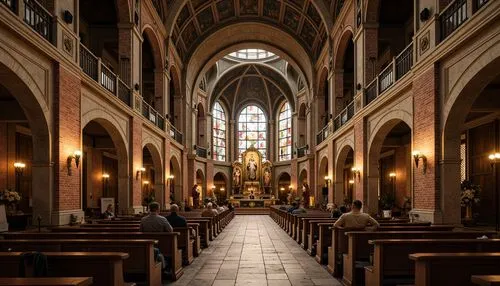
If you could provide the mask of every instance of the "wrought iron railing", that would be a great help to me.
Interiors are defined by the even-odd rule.
[[[487,2],[488,4],[489,0],[476,0],[476,11],[486,4]]]
[[[131,106],[131,97],[132,93],[130,87],[128,86],[119,78],[118,81],[118,98],[127,105],[130,106]]]
[[[321,131],[317,133],[316,138],[317,144],[319,144],[325,140],[333,131],[333,122],[331,121],[329,121],[327,125],[324,127],[323,127]]]
[[[446,38],[462,25],[467,19],[467,0],[456,0],[449,5],[439,16],[440,26],[440,36],[442,42]]]
[[[98,80],[98,67],[99,61],[97,57],[89,50],[82,44],[80,44],[80,67],[82,68],[83,72],[96,81]]]
[[[17,6],[17,0],[0,0],[0,3],[8,7],[11,11],[16,12]]]
[[[203,147],[199,146],[196,145],[196,154],[198,157],[207,158],[207,149]]]
[[[413,64],[413,43],[411,43],[398,55],[394,58],[391,63],[371,82],[366,86],[364,93],[365,101],[364,106],[369,104],[375,100],[378,96],[387,90],[396,82],[402,78],[410,71]]]
[[[103,64],[101,64],[101,76],[100,83],[104,88],[113,93],[117,92],[116,91],[116,83],[117,77],[108,67]]]
[[[44,7],[39,4],[34,0],[24,0],[24,21],[30,26],[39,34],[47,40],[52,43],[52,37],[53,21],[52,16]]]
[[[153,123],[158,127],[163,130],[164,130],[165,121],[164,119],[156,110],[143,100],[142,103],[142,115],[147,119]]]
[[[297,147],[297,157],[300,158],[306,156],[308,151],[309,147],[308,145],[303,145],[305,146]]]
[[[355,110],[354,105],[354,101],[350,102],[347,107],[339,113],[334,120],[334,128],[335,132],[337,130],[348,122],[354,116]]]
[[[183,143],[183,136],[182,132],[181,132],[174,127],[170,122],[169,125],[169,135],[176,141],[181,144]]]

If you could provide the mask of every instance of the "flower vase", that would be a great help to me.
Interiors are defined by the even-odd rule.
[[[472,209],[471,205],[467,205],[465,208],[465,220],[467,221],[471,221],[472,219]]]

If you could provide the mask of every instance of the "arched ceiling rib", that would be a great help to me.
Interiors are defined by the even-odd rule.
[[[169,3],[170,11],[166,21],[167,27],[173,27],[170,35],[179,55],[186,60],[201,42],[212,33],[223,27],[236,23],[251,21],[265,23],[277,27],[293,36],[306,50],[313,60],[317,59],[326,41],[329,29],[333,24],[327,6],[323,1],[302,0],[185,0],[180,0]],[[180,2],[186,2],[182,7]]]

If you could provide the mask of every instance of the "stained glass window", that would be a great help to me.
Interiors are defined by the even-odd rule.
[[[212,114],[213,128],[213,160],[224,161],[226,160],[226,122],[225,113],[222,107],[219,102],[216,102],[214,106]]]
[[[239,115],[238,126],[238,155],[241,160],[241,154],[253,145],[257,149],[262,153],[264,160],[267,156],[267,146],[266,142],[267,136],[267,121],[265,116],[262,110],[258,107],[254,105],[250,105],[243,109]]]
[[[292,124],[290,107],[288,101],[282,105],[279,114],[278,127],[279,157],[279,161],[289,160],[291,159],[292,145]]]

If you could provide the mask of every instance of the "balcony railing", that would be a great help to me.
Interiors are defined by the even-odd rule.
[[[198,157],[207,158],[207,149],[203,147],[199,146],[196,145],[196,154]]]
[[[47,40],[52,43],[52,39],[53,19],[52,15],[42,6],[34,0],[24,0],[24,21],[30,26],[39,34]]]
[[[319,144],[323,142],[333,131],[333,122],[331,121],[329,121],[327,125],[316,135],[317,142],[315,143]]]
[[[12,11],[15,13],[17,8],[17,1],[15,0],[0,0],[0,3],[6,6]]]
[[[467,0],[457,0],[452,3],[439,15],[440,26],[440,30],[441,42],[445,39],[463,24],[467,19]],[[484,5],[485,3],[481,4]]]
[[[486,4],[486,2],[487,4],[489,0],[476,0],[476,11]]]
[[[163,130],[164,130],[165,122],[164,118],[152,107],[143,100],[142,103],[142,115],[147,119],[153,123],[158,127]]]
[[[367,86],[364,93],[365,99],[365,106],[366,106],[376,99],[378,96],[387,90],[396,82],[406,75],[410,71],[413,64],[413,43],[410,43],[401,53],[395,57],[391,63],[371,82]]]
[[[90,51],[82,44],[80,44],[80,67],[82,68],[83,72],[96,81],[98,80],[98,71],[99,59]]]
[[[169,124],[169,135],[176,141],[181,144],[183,143],[183,134],[178,130],[170,123]]]
[[[334,120],[334,128],[335,132],[337,130],[348,122],[353,117],[355,112],[354,105],[354,101],[350,102],[347,107],[343,110],[340,113]]]
[[[131,97],[132,93],[130,88],[119,78],[118,79],[118,98],[123,102],[129,106],[131,106]]]
[[[297,147],[297,157],[300,158],[306,156],[308,152],[309,147],[308,145],[304,145],[306,146]]]
[[[103,64],[101,64],[101,79],[100,81],[101,85],[109,91],[113,93],[115,93],[116,89],[116,85],[117,77],[110,69]]]

